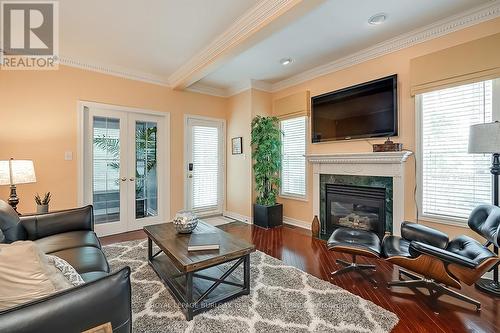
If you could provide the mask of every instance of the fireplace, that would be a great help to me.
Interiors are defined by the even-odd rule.
[[[331,236],[326,234],[326,184],[348,185],[381,188],[385,188],[385,232],[395,235],[400,235],[401,222],[405,220],[405,163],[413,153],[406,151],[400,152],[354,153],[319,154],[307,155],[307,161],[313,165],[313,189],[312,193],[313,199],[313,215],[319,218],[321,227],[320,238],[326,240]]]
[[[322,225],[322,232],[325,236],[329,236],[337,227],[345,227],[375,232],[381,240],[385,234],[386,216],[386,189],[379,187],[356,186],[352,185],[336,184],[325,184],[326,200],[325,219]]]

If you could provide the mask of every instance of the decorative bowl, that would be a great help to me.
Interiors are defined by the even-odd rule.
[[[191,211],[183,210],[178,212],[175,216],[173,220],[173,223],[177,232],[182,234],[191,233],[196,227],[198,223],[198,219],[195,213]]]

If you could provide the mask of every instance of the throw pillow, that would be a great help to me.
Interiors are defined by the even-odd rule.
[[[33,242],[29,241],[18,241],[11,244],[0,244],[0,310],[6,309],[21,304],[40,298],[47,296],[57,291],[56,287],[51,281],[47,273],[47,269],[43,262],[43,257],[39,255],[38,250]]]
[[[52,265],[59,270],[66,279],[70,282],[72,286],[78,286],[85,283],[80,275],[68,262],[63,259],[53,255],[47,255],[48,263]]]

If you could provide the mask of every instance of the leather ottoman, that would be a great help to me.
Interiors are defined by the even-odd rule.
[[[353,271],[357,272],[370,281],[376,286],[377,284],[376,280],[364,272],[367,270],[375,270],[375,265],[361,264],[357,263],[356,256],[360,255],[361,256],[379,258],[381,251],[381,243],[379,238],[375,233],[363,230],[340,227],[334,231],[327,242],[328,249],[339,252],[347,253],[352,256],[352,262],[348,262],[340,259],[335,260],[338,264],[344,267],[330,274],[336,275]]]

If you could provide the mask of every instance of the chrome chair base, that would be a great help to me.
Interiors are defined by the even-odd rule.
[[[338,275],[350,272],[357,272],[366,279],[370,281],[376,288],[377,286],[377,281],[370,276],[364,271],[369,270],[375,271],[375,265],[365,264],[360,264],[356,262],[356,255],[352,255],[352,262],[348,262],[340,259],[335,260],[337,261],[335,262],[343,267],[331,273],[332,276]]]
[[[414,274],[402,269],[399,269],[399,276],[400,280],[388,282],[387,284],[388,288],[395,287],[395,286],[413,288],[424,288],[428,290],[430,295],[433,299],[433,303],[436,303],[438,298],[444,295],[447,295],[457,299],[468,303],[476,306],[476,310],[479,311],[481,310],[481,303],[474,299],[464,295],[431,279],[427,279]],[[411,279],[409,280],[401,280],[403,275]],[[434,312],[438,313],[437,311]]]

